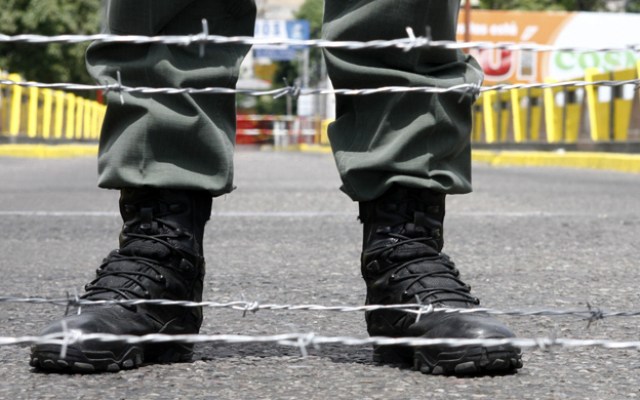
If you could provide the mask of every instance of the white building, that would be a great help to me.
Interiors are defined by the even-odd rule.
[[[295,13],[304,2],[304,0],[256,0],[258,8],[258,14],[259,18],[274,19],[293,19]]]

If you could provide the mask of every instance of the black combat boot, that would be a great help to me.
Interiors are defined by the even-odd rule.
[[[479,300],[470,294],[470,287],[461,280],[457,269],[447,255],[441,252],[443,245],[443,227],[445,195],[427,190],[411,189],[395,186],[378,199],[360,203],[360,218],[364,225],[363,249],[361,263],[363,276],[367,286],[367,304],[385,305],[415,303],[430,304],[437,308],[472,308],[479,306]],[[470,346],[464,347],[428,346],[415,348],[398,346],[382,346],[374,348],[374,360],[385,363],[412,363],[416,369],[424,373],[462,375],[509,372],[522,367],[520,349],[510,346]],[[423,315],[417,320],[416,314],[395,310],[378,310],[366,313],[368,331],[371,336],[402,337],[479,339],[486,338],[510,338],[515,335],[502,323],[486,314],[434,313]]]
[[[120,248],[111,252],[98,269],[96,278],[86,286],[82,299],[93,300],[138,299],[160,299],[201,301],[205,269],[202,246],[204,227],[211,213],[211,195],[206,192],[151,189],[126,189],[121,191],[120,210],[124,223],[120,236]],[[65,330],[87,334],[98,333],[122,335],[171,334],[198,334],[202,319],[202,309],[173,306],[141,305],[91,305],[82,307],[80,314],[68,316],[48,326],[42,334],[56,334]],[[30,364],[36,368],[51,371],[82,372],[116,371],[136,367],[143,363],[188,361],[192,355],[192,344],[129,344],[121,342],[86,341],[70,345],[67,349],[65,357],[61,357],[61,347],[57,345],[33,345]]]

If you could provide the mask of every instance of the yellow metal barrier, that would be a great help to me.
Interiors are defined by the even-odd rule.
[[[633,100],[634,93],[633,89],[630,96],[625,96],[625,90],[624,86],[607,87],[595,86],[588,86],[586,89],[592,140],[597,141],[623,141],[627,139],[631,115]],[[585,80],[589,82],[595,82],[603,80],[615,80],[619,81],[636,79],[637,73],[636,69],[631,69],[602,73],[595,69],[590,69],[586,71]]]
[[[533,88],[527,89],[511,89],[510,94],[513,119],[514,142],[521,143],[528,141],[538,141],[540,137],[541,119],[542,115],[543,93],[542,89]]]
[[[326,119],[321,121],[320,137],[318,143],[322,145],[328,145],[330,144],[328,136],[328,128],[330,124],[335,120],[331,119]]]
[[[582,113],[582,105],[580,101],[580,93],[577,87],[566,87],[544,88],[545,120],[547,136],[548,143],[573,143],[577,142],[579,132]],[[549,79],[545,82],[552,83],[557,82]]]
[[[42,95],[42,126],[41,130],[43,139],[50,139],[51,135],[52,122],[53,100],[53,91],[49,89],[45,89],[41,91]]]
[[[75,116],[76,116],[75,125],[75,139],[78,140],[82,139],[83,128],[84,128],[83,122],[85,101],[82,97],[77,96],[75,101],[76,105]]]
[[[27,93],[28,91],[28,101],[27,124],[27,136],[30,138],[36,138],[38,131],[38,121],[39,99],[39,91],[37,87],[29,87]]]
[[[613,87],[590,86],[583,89],[575,87],[516,89],[508,91],[488,91],[483,93],[473,107],[473,126],[471,134],[473,142],[499,143],[508,141],[509,130],[513,128],[513,140],[517,143],[540,140],[543,114],[547,135],[547,141],[551,143],[574,143],[578,140],[582,115],[582,100],[586,97],[592,141],[627,141],[635,92],[632,85]],[[0,85],[0,135],[7,136],[63,140],[98,140],[106,111],[105,106],[73,94],[55,90],[22,87],[15,85]],[[589,69],[584,79],[589,82],[604,80],[622,81],[636,79],[640,74],[640,61],[637,68],[604,73]],[[329,121],[323,121],[317,139],[320,144],[329,144],[327,132]],[[2,76],[13,81],[23,81],[17,73]]]
[[[506,142],[509,123],[509,106],[510,96],[509,92],[495,91],[487,91],[482,94],[484,124],[487,143]]]
[[[9,91],[9,87],[5,85],[0,85],[0,135],[4,135],[8,132],[9,118],[9,108],[10,100]],[[0,70],[0,78],[4,79],[8,79],[7,75]]]
[[[16,85],[0,85],[0,135],[16,138],[22,136],[32,139],[39,138],[44,140],[55,139],[91,141],[99,139],[101,127],[106,110],[106,106],[70,93],[56,90],[42,89],[35,87],[24,88]],[[19,74],[8,74],[1,77],[16,82],[24,81]]]
[[[18,136],[20,132],[20,126],[22,119],[22,97],[23,87],[13,85],[9,89],[9,95],[10,99],[9,104],[9,123],[8,132],[9,136],[14,137]],[[20,81],[21,77],[16,74],[10,74],[7,79],[14,81]]]
[[[64,120],[65,102],[65,93],[61,91],[57,91],[54,93],[55,101],[54,117],[53,130],[55,139],[61,139],[63,135]]]
[[[70,92],[65,95],[66,101],[66,111],[65,138],[70,140],[74,139],[75,135],[75,130],[76,124],[75,126],[76,96]]]
[[[478,143],[482,141],[483,125],[483,98],[484,97],[480,96],[472,107],[472,126],[471,141]]]

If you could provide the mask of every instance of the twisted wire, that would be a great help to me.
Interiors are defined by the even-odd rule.
[[[490,308],[443,308],[420,304],[372,305],[353,306],[349,305],[340,305],[330,306],[311,304],[277,304],[267,303],[263,304],[257,301],[241,301],[219,302],[205,301],[199,302],[158,299],[102,300],[92,300],[80,299],[77,295],[63,298],[27,297],[0,297],[0,303],[37,304],[47,304],[60,306],[75,307],[106,305],[115,305],[136,306],[141,305],[164,306],[178,306],[187,308],[202,307],[217,309],[228,309],[245,312],[272,311],[315,311],[338,312],[367,312],[381,310],[396,310],[418,315],[424,315],[432,313],[445,313],[472,314],[477,313],[490,315],[519,317],[544,316],[558,317],[563,316],[577,317],[592,321],[615,317],[640,317],[640,310],[628,311],[606,311],[590,305],[581,309],[523,309],[501,310]]]
[[[362,338],[343,336],[320,336],[313,333],[292,333],[276,335],[220,335],[186,334],[182,335],[150,334],[141,336],[127,335],[117,335],[100,333],[86,334],[76,330],[67,330],[60,333],[40,336],[0,337],[0,346],[19,346],[39,344],[49,344],[67,347],[79,343],[90,341],[96,341],[105,343],[150,344],[175,343],[197,344],[201,343],[238,344],[250,344],[267,343],[299,347],[303,355],[307,355],[306,349],[311,346],[318,348],[323,345],[362,346],[405,346],[414,347],[437,346],[459,347],[468,346],[503,346],[510,345],[525,349],[534,348],[544,350],[555,348],[593,348],[627,350],[640,350],[640,341],[618,341],[606,339],[577,339],[548,337],[534,338],[474,339],[439,338],[431,339],[412,337],[395,338],[387,337],[374,337]]]
[[[0,34],[0,43],[13,44],[19,43],[30,44],[76,44],[88,42],[127,44],[160,44],[185,46],[211,44],[228,44],[256,46],[287,46],[356,50],[367,49],[383,49],[396,48],[406,50],[421,48],[432,48],[456,50],[499,50],[541,52],[616,52],[631,51],[636,52],[640,50],[640,43],[633,43],[617,46],[562,46],[533,43],[501,42],[488,42],[484,41],[464,42],[445,40],[433,40],[429,37],[417,36],[409,34],[408,37],[389,40],[351,41],[333,41],[321,39],[269,39],[244,36],[234,36],[230,37],[206,34],[206,30],[201,34],[153,36],[136,35],[96,34],[86,34],[44,35],[30,34],[10,35]]]

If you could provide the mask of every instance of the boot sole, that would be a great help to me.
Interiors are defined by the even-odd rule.
[[[468,376],[477,375],[498,375],[512,373],[523,367],[521,350],[508,346],[466,347],[441,349],[424,347],[420,348],[414,348],[402,346],[376,346],[374,350],[373,361],[382,364],[399,364],[412,365],[414,370],[422,372],[423,374]]]
[[[40,371],[66,373],[82,373],[115,372],[136,368],[146,363],[170,363],[191,361],[193,353],[193,346],[182,344],[139,346],[129,346],[119,356],[107,351],[99,352],[83,351],[73,345],[68,347],[66,356],[61,358],[61,347],[57,345],[38,345],[33,347],[29,365]]]

